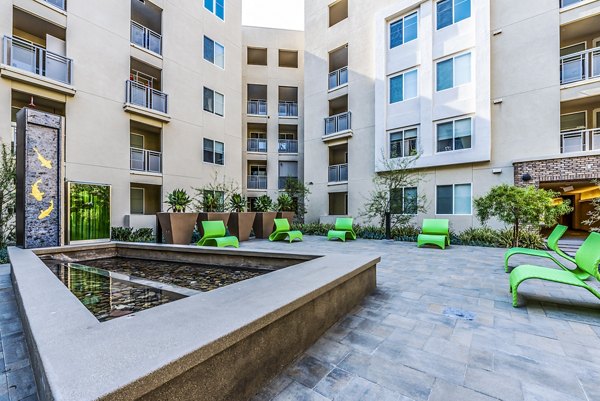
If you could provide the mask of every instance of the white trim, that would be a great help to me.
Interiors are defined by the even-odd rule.
[[[588,117],[587,110],[582,110],[573,112],[568,113],[560,114],[561,119],[564,116],[584,113],[585,117],[585,126],[583,127],[571,128],[566,130],[562,130],[561,128],[560,132],[565,132],[582,129],[587,129],[588,125]]]
[[[392,50],[402,46],[405,44],[410,42],[414,40],[418,40],[420,35],[419,29],[421,24],[419,20],[420,16],[420,11],[417,5],[417,8],[407,12],[403,14],[388,21],[387,28],[387,51]],[[404,39],[404,31],[405,25],[403,21],[402,32],[402,43],[396,46],[392,47],[391,44],[391,26],[396,23],[400,21],[406,19],[404,18],[414,15],[412,14],[416,14],[417,22],[417,37],[407,42]]]
[[[435,189],[434,212],[435,216],[473,216],[473,186],[472,182],[465,182],[467,183],[451,184],[436,184]],[[467,214],[455,214],[455,185],[470,185],[470,209],[471,213]],[[438,191],[439,186],[452,186],[452,214],[437,213]]]
[[[475,119],[475,114],[468,114],[460,116],[434,121],[433,133],[434,137],[434,147],[435,151],[434,154],[443,154],[451,152],[455,152],[466,151],[470,150],[474,148],[475,130],[475,125],[474,127]],[[445,123],[450,122],[454,123],[459,120],[467,119],[467,118],[471,119],[471,147],[462,149],[454,149],[446,151],[438,151],[438,144],[437,125]],[[453,124],[453,146],[454,148],[455,130],[455,124]]]
[[[130,187],[130,214],[133,215],[145,215],[145,188],[139,187]],[[141,190],[142,192],[142,213],[133,213],[131,209],[131,190]]]
[[[433,74],[435,78],[433,88],[434,93],[437,93],[456,88],[470,84],[473,82],[473,73],[475,69],[473,64],[475,59],[474,54],[474,49],[470,49],[468,50],[459,52],[452,55],[446,56],[433,61],[434,66],[433,70]],[[452,59],[452,85],[451,87],[439,90],[437,89],[438,77],[438,64],[445,61]],[[470,68],[469,81],[459,85],[456,85],[456,76],[455,59],[462,56],[467,55],[468,53],[470,56]]]

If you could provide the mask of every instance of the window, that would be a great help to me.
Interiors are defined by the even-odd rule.
[[[222,191],[207,190],[203,190],[202,193],[203,200],[206,201],[209,196],[216,200],[218,204],[217,210],[224,210],[225,202],[225,193]]]
[[[438,62],[436,68],[437,85],[436,87],[437,91],[453,88],[471,82],[471,53],[467,53],[455,57]]]
[[[413,70],[408,72],[394,76],[390,78],[390,103],[395,103],[417,97],[418,90],[417,85],[418,81],[417,76],[417,70]]]
[[[224,47],[220,44],[205,36],[204,39],[204,59],[220,67],[220,68],[224,68]]]
[[[224,95],[205,87],[204,90],[204,110],[208,112],[216,114],[220,116],[224,116]]]
[[[437,148],[438,152],[450,151],[471,148],[472,126],[472,118],[464,118],[437,124],[437,141],[438,145]]]
[[[560,128],[561,132],[564,131],[581,130],[585,130],[587,126],[587,115],[586,111],[577,112],[571,113],[561,115],[560,120]]]
[[[329,6],[329,27],[330,27],[348,18],[348,0],[339,0]]]
[[[214,14],[219,18],[224,21],[224,4],[225,0],[204,0],[204,5],[207,10]]]
[[[279,67],[296,68],[298,68],[298,51],[286,50],[279,50]]]
[[[436,214],[444,214],[448,215],[452,214],[461,215],[471,215],[471,184],[457,184],[455,185],[445,185],[437,186],[436,197]]]
[[[220,165],[224,165],[224,143],[208,139],[204,139],[203,143],[204,145],[204,162],[216,164]]]
[[[390,49],[392,49],[403,44],[413,40],[418,37],[418,16],[417,11],[407,16],[403,17],[396,21],[390,24]]]
[[[437,28],[438,30],[451,25],[467,18],[471,16],[471,0],[441,0],[437,2],[436,10],[437,14]]]
[[[144,214],[144,188],[136,188],[132,187],[130,190],[130,214]]]
[[[267,66],[267,48],[255,48],[247,47],[247,65],[254,65]]]
[[[390,158],[397,158],[409,156],[417,154],[417,128],[411,128],[407,129],[390,133]]]
[[[401,214],[412,215],[417,214],[418,208],[417,187],[405,187],[401,188],[395,189],[390,192],[390,210],[392,214]]]

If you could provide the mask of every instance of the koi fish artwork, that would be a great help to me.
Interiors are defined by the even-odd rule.
[[[39,216],[38,217],[39,220],[42,220],[48,217],[52,212],[54,208],[53,200],[50,200],[50,206],[46,209],[40,212]]]
[[[31,190],[31,195],[39,202],[40,200],[41,202],[45,193],[41,191],[40,191],[38,186],[42,183],[41,179],[39,179],[32,185]]]
[[[37,158],[42,166],[48,169],[52,169],[52,162],[43,157],[36,147],[33,148],[33,149],[37,155]]]

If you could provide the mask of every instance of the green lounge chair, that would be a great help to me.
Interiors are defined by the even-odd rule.
[[[562,263],[549,252],[545,250],[532,249],[526,248],[516,247],[514,248],[510,248],[505,254],[505,271],[509,273],[509,267],[508,262],[510,257],[517,254],[538,257],[546,258],[550,259],[563,269],[571,272],[576,275],[579,279],[584,280],[589,279],[589,274],[577,267],[574,269],[570,269]],[[563,235],[567,231],[568,227],[561,225],[557,225],[547,239],[547,247],[551,250],[555,252],[560,256],[576,265],[576,260],[571,256],[562,251],[558,246],[558,242]]]
[[[285,218],[280,219],[274,219],[275,226],[275,230],[269,237],[269,241],[279,241],[288,239],[291,244],[295,239],[303,240],[303,235],[300,231],[294,230],[290,230],[290,226],[289,221]]]
[[[517,307],[518,303],[517,288],[524,281],[530,279],[538,279],[580,287],[584,288],[600,299],[600,292],[595,288],[583,281],[570,271],[560,270],[532,265],[521,265],[513,269],[510,275],[510,289],[513,299],[513,306]],[[578,250],[575,256],[575,260],[578,267],[583,271],[600,281],[600,275],[598,271],[598,266],[600,263],[600,233],[591,233]]]
[[[239,249],[239,242],[237,237],[233,236],[226,236],[226,230],[223,221],[202,221],[202,226],[204,231],[204,235],[197,243],[198,246],[212,246],[223,247],[232,246]]]
[[[417,240],[417,246],[420,247],[426,244],[439,246],[441,249],[445,249],[446,245],[450,245],[449,226],[449,219],[424,219],[423,222],[422,234],[419,234]]]
[[[336,218],[335,229],[329,231],[327,236],[329,240],[336,239],[341,239],[344,243],[347,239],[356,240],[357,236],[353,229],[353,218]]]

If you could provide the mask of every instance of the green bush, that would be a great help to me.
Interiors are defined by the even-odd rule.
[[[111,227],[111,240],[115,241],[130,242],[155,242],[155,237],[152,228],[142,228],[135,230],[129,227]]]
[[[4,248],[0,249],[0,264],[4,264],[9,263],[9,259],[8,255],[7,248]]]

